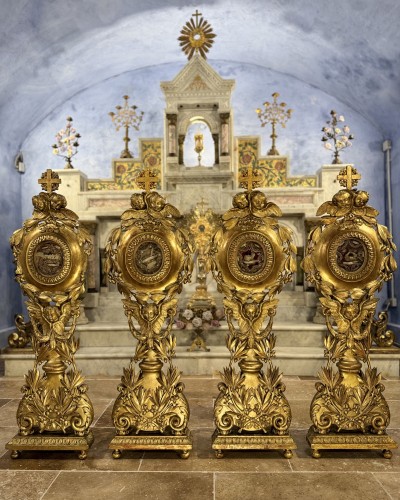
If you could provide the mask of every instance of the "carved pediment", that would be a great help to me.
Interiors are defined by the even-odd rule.
[[[161,88],[165,95],[167,103],[173,100],[181,100],[185,102],[194,97],[213,97],[216,102],[223,98],[230,98],[232,92],[236,81],[224,79],[214,70],[206,60],[199,56],[194,56],[177,75],[173,80],[166,82],[161,82]]]

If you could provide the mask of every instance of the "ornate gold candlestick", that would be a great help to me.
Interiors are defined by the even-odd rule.
[[[315,458],[320,458],[320,449],[382,449],[385,458],[390,458],[397,445],[386,433],[390,418],[389,407],[382,394],[384,387],[376,368],[372,368],[369,355],[372,341],[371,328],[378,299],[374,295],[390,277],[397,267],[392,254],[395,247],[388,229],[376,222],[377,210],[367,205],[369,197],[368,192],[352,189],[360,178],[355,168],[348,164],[338,175],[339,183],[346,188],[336,193],[331,201],[326,202],[317,210],[317,215],[323,215],[319,224],[309,234],[307,252],[303,264],[308,280],[313,283],[322,296],[320,300],[326,320],[328,331],[325,341],[325,355],[328,361],[319,374],[320,381],[316,385],[317,392],[312,401],[310,411],[313,424],[309,431],[307,438]]]
[[[129,96],[125,95],[123,97],[125,101],[123,106],[116,105],[117,113],[111,112],[109,114],[115,126],[117,131],[122,127],[126,128],[125,129],[125,135],[124,137],[125,147],[120,156],[122,158],[132,158],[132,154],[129,150],[128,145],[130,141],[129,134],[129,128],[132,127],[137,131],[139,130],[140,124],[143,118],[144,113],[143,111],[139,112],[136,105],[129,106],[128,102]]]
[[[88,396],[83,377],[75,365],[74,355],[78,347],[74,333],[80,310],[80,298],[84,291],[84,281],[87,259],[92,247],[90,236],[79,223],[77,215],[66,208],[65,197],[55,192],[61,181],[56,173],[48,169],[38,181],[45,191],[32,198],[34,208],[33,217],[24,222],[24,226],[13,234],[10,241],[17,267],[16,279],[20,284],[23,292],[28,298],[26,303],[31,322],[31,341],[35,356],[34,368],[25,377],[26,382],[22,389],[24,394],[17,411],[19,433],[5,447],[13,451],[11,457],[16,458],[21,450],[80,450],[79,459],[86,459],[86,451],[94,440],[89,428],[93,417],[93,408]]]
[[[117,434],[108,447],[114,450],[113,457],[120,458],[122,449],[150,449],[177,450],[182,458],[187,458],[192,448],[192,439],[188,428],[189,408],[183,392],[184,387],[178,371],[172,363],[176,341],[171,331],[177,306],[176,294],[180,292],[183,283],[189,281],[192,268],[191,247],[186,235],[177,227],[176,222],[180,215],[177,209],[166,202],[159,193],[150,191],[150,172],[145,170],[141,181],[136,179],[137,184],[145,186],[146,192],[132,194],[131,208],[122,214],[120,227],[113,231],[106,247],[108,277],[111,282],[117,283],[119,291],[124,297],[122,301],[131,333],[137,341],[136,352],[129,366],[125,369],[118,389],[120,393],[114,404],[112,418]],[[135,363],[139,363],[139,373],[135,372]],[[162,371],[164,363],[168,364],[167,372]]]
[[[189,233],[197,255],[196,261],[197,265],[197,272],[196,277],[198,284],[194,293],[190,299],[187,306],[200,316],[208,310],[212,315],[212,308],[215,308],[215,302],[213,298],[209,293],[207,289],[207,275],[210,269],[210,265],[208,252],[212,236],[215,230],[217,216],[213,213],[211,209],[205,210],[205,203],[203,198],[190,213],[187,218],[187,224],[189,228]],[[201,349],[208,351],[202,328],[194,328],[195,336],[189,350]]]
[[[233,207],[222,216],[223,225],[214,236],[211,249],[212,270],[220,291],[224,294],[224,306],[230,333],[227,340],[227,346],[231,353],[230,363],[222,375],[222,381],[218,386],[220,393],[215,403],[214,414],[216,429],[213,436],[213,446],[217,457],[223,457],[223,449],[283,449],[286,458],[290,458],[296,446],[289,433],[292,412],[284,395],[285,388],[278,368],[273,366],[275,336],[272,332],[272,325],[278,303],[276,295],[290,279],[295,269],[295,249],[290,230],[280,225],[275,218],[282,214],[278,206],[268,201],[261,191],[252,191],[252,176],[247,176],[247,191],[234,195]],[[239,363],[240,372],[234,370],[233,363]]]
[[[261,122],[261,126],[263,127],[267,124],[270,123],[272,127],[272,133],[270,136],[272,140],[272,144],[271,148],[268,152],[268,155],[280,155],[276,147],[276,141],[277,137],[276,130],[276,124],[278,123],[284,128],[286,127],[286,123],[290,118],[293,111],[292,109],[286,109],[286,102],[277,103],[277,98],[279,97],[279,93],[276,92],[272,94],[273,100],[272,104],[268,101],[263,103],[264,107],[264,111],[257,107],[256,112]]]

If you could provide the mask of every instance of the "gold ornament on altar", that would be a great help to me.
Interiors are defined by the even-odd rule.
[[[80,135],[72,125],[73,120],[72,117],[67,117],[67,122],[65,128],[60,130],[55,137],[57,142],[52,145],[53,150],[53,154],[64,158],[66,162],[65,169],[70,169],[74,168],[71,162],[71,158],[76,155],[78,151]]]
[[[347,125],[343,125],[343,129],[338,125],[346,120],[343,115],[337,115],[336,111],[333,110],[330,112],[331,116],[331,120],[327,121],[327,125],[322,128],[323,135],[321,140],[324,142],[324,147],[328,150],[333,150],[334,154],[334,158],[331,164],[342,164],[341,160],[339,156],[340,151],[348,147],[352,146],[352,141],[354,138],[353,134],[350,134],[350,127]]]
[[[212,445],[217,457],[223,457],[223,449],[283,449],[285,457],[290,458],[296,446],[289,433],[291,409],[284,395],[285,388],[279,369],[273,365],[276,338],[271,330],[278,303],[276,296],[282,289],[284,284],[290,281],[295,268],[296,248],[293,243],[291,231],[277,222],[276,217],[283,215],[277,205],[267,201],[265,194],[259,191],[251,191],[251,185],[247,191],[236,194],[233,199],[233,207],[222,216],[222,226],[214,235],[210,252],[212,260],[212,272],[218,284],[219,291],[223,293],[226,318],[229,328],[227,346],[231,354],[230,364],[221,375],[222,381],[218,386],[220,393],[214,405],[215,430]],[[233,367],[235,363],[239,364],[240,372]]]
[[[127,95],[123,96],[124,102],[124,106],[116,105],[117,113],[111,112],[109,114],[118,132],[121,127],[125,127],[125,134],[124,138],[125,146],[124,150],[121,153],[120,158],[131,158],[133,157],[128,147],[130,141],[129,134],[129,128],[131,127],[138,131],[143,118],[144,112],[142,111],[138,112],[138,107],[134,105],[129,106],[128,101],[130,96]]]
[[[201,152],[202,152],[204,147],[203,144],[203,134],[199,133],[197,135],[196,133],[194,137],[195,141],[195,151],[198,155],[198,166],[201,166]]]
[[[124,368],[124,372],[118,389],[120,393],[113,407],[112,418],[117,434],[110,444],[114,458],[120,458],[122,449],[158,449],[178,451],[182,458],[187,458],[192,448],[192,439],[188,429],[189,407],[183,392],[184,386],[180,379],[180,373],[172,364],[176,340],[171,331],[177,308],[177,294],[182,290],[182,285],[190,280],[192,265],[192,249],[186,234],[177,227],[177,220],[181,217],[177,209],[171,205],[158,193],[151,190],[148,182],[146,192],[134,193],[131,197],[131,207],[122,214],[120,227],[114,229],[106,246],[107,263],[106,268],[110,282],[117,283],[118,289],[123,296],[122,302],[131,333],[137,341],[135,354],[128,368]],[[142,175],[147,180],[151,174],[146,170]],[[135,363],[139,363],[139,373],[135,369]],[[169,366],[163,371],[164,362]]]
[[[79,223],[77,215],[66,207],[66,200],[64,196],[55,192],[61,181],[56,173],[48,169],[38,181],[45,191],[33,197],[34,216],[25,222],[22,228],[14,232],[10,240],[16,265],[16,279],[20,284],[23,292],[28,298],[26,304],[30,319],[29,336],[35,356],[34,368],[27,373],[22,390],[24,394],[17,411],[19,433],[5,446],[13,451],[11,457],[16,458],[21,450],[79,450],[81,459],[86,458],[86,451],[94,440],[89,428],[93,419],[93,408],[87,393],[87,388],[82,375],[77,369],[74,358],[79,345],[74,337],[77,320],[80,313],[80,299],[85,290],[84,283],[88,256],[92,247],[90,236]]]
[[[196,276],[198,284],[194,293],[187,304],[187,309],[179,313],[175,326],[188,329],[193,326],[195,337],[189,350],[201,349],[208,351],[203,331],[220,326],[219,322],[224,316],[223,312],[215,307],[215,302],[213,298],[209,293],[207,289],[207,275],[210,270],[210,260],[208,254],[212,236],[214,234],[218,219],[217,215],[210,209],[205,210],[205,203],[203,198],[190,213],[186,217],[186,222],[185,226],[188,227],[190,236],[195,250],[195,258],[197,265],[197,274]],[[191,321],[193,317],[195,321]]]
[[[214,42],[215,35],[210,24],[202,17],[199,16],[203,15],[196,10],[192,17],[181,30],[181,35],[178,39],[183,52],[186,54],[189,60],[192,58],[195,53],[199,53],[206,60],[206,55]]]
[[[273,99],[272,103],[267,101],[263,103],[264,109],[257,108],[256,112],[261,122],[261,126],[263,127],[268,124],[272,124],[272,133],[270,136],[272,140],[272,144],[271,148],[268,152],[268,155],[279,155],[276,145],[277,134],[276,133],[276,124],[280,124],[284,129],[291,116],[293,111],[292,109],[286,109],[286,103],[284,102],[278,103],[277,100],[280,94],[276,92],[272,94]]]
[[[378,211],[368,205],[369,196],[367,192],[353,188],[361,177],[353,166],[348,165],[339,172],[338,181],[344,188],[334,195],[332,200],[322,204],[316,214],[321,216],[320,223],[309,233],[307,250],[303,265],[308,280],[315,285],[317,291],[322,295],[320,299],[328,330],[325,340],[325,355],[328,361],[319,374],[320,381],[316,385],[317,392],[311,404],[311,417],[313,424],[309,431],[307,438],[315,458],[320,458],[320,449],[382,449],[385,458],[390,458],[392,454],[390,450],[398,446],[386,433],[390,418],[389,407],[383,395],[384,387],[381,376],[371,364],[369,353],[372,342],[371,329],[378,299],[374,295],[382,288],[383,282],[390,279],[397,266],[392,253],[395,249],[392,237],[385,226],[380,225],[376,219]]]

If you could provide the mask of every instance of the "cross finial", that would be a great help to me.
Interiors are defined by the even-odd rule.
[[[151,189],[155,189],[159,180],[159,178],[158,173],[157,173],[153,171],[148,168],[145,168],[138,177],[135,178],[135,181],[138,186],[146,191],[146,193],[150,192]]]
[[[356,185],[361,178],[361,176],[357,171],[355,168],[348,164],[345,168],[341,169],[337,177],[338,180],[340,185],[350,190],[352,187]]]
[[[252,164],[248,164],[246,172],[239,175],[239,187],[246,188],[247,191],[251,191],[253,188],[258,187],[260,182],[261,182],[260,174],[259,173],[254,171]]]
[[[38,179],[38,183],[43,187],[41,188],[49,193],[50,193],[57,190],[59,185],[61,182],[57,173],[53,172],[51,169],[47,169],[46,172],[42,173],[41,177],[42,178]]]
[[[198,26],[198,17],[202,15],[201,12],[200,14],[196,8],[196,12],[193,14],[191,15],[196,18],[196,26]]]

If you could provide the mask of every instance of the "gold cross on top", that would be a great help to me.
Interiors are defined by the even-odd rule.
[[[357,172],[357,170],[350,165],[347,165],[345,168],[341,169],[337,177],[338,180],[341,186],[345,187],[349,190],[359,182],[357,181],[361,179],[361,175]]]
[[[155,189],[159,180],[159,177],[157,173],[152,172],[149,168],[145,168],[139,176],[135,178],[135,181],[138,186],[146,191],[146,193],[150,192],[151,189]]]
[[[247,191],[251,191],[253,188],[258,187],[259,184],[261,180],[260,177],[259,173],[254,171],[253,167],[250,163],[247,167],[247,172],[245,173],[241,173],[239,176],[239,186],[245,188],[247,188]]]
[[[196,12],[193,14],[191,15],[194,17],[196,17],[196,24],[198,24],[198,17],[202,15],[201,12],[200,14],[196,8]]]
[[[49,193],[50,193],[57,190],[61,181],[59,178],[58,174],[54,172],[50,169],[47,169],[46,172],[42,173],[42,175],[40,179],[38,179],[38,183],[43,187],[41,188]]]

